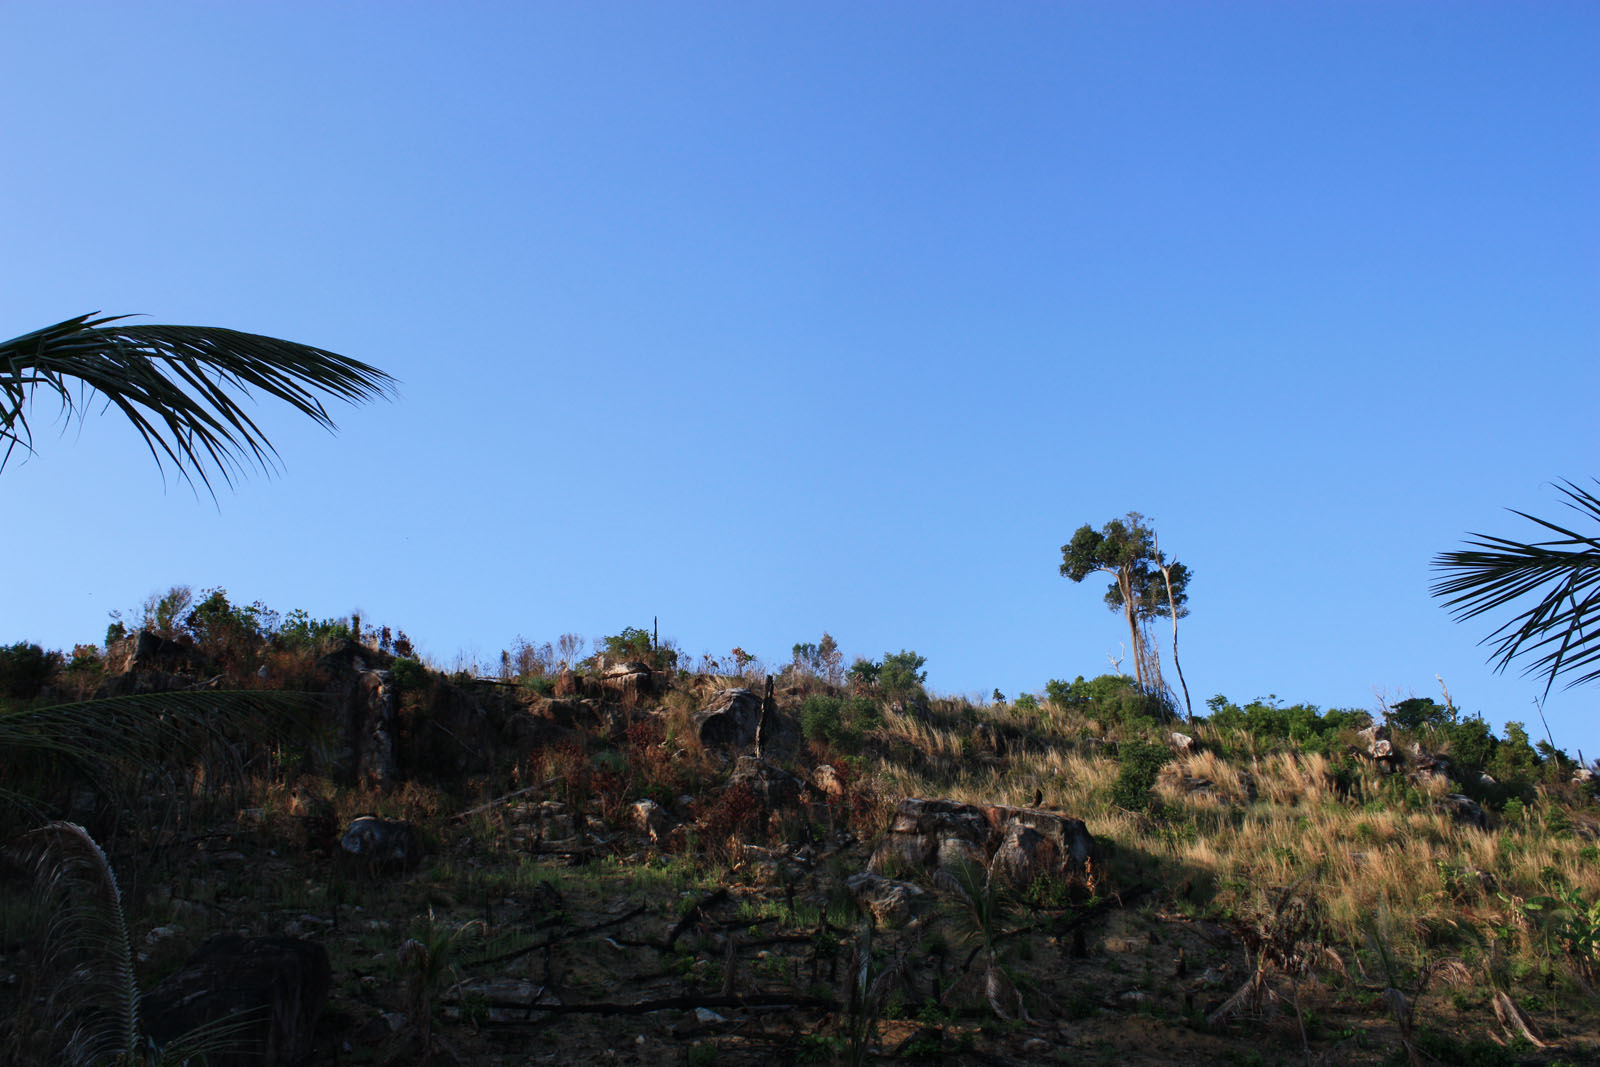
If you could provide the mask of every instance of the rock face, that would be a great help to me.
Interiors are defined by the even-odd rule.
[[[1476,802],[1462,794],[1449,794],[1442,799],[1441,805],[1454,816],[1457,822],[1484,830],[1488,829],[1488,819],[1480,805]]]
[[[756,757],[740,756],[728,781],[729,787],[743,785],[749,788],[758,804],[769,812],[796,804],[802,800],[808,787],[804,781],[792,774]]]
[[[383,787],[394,784],[399,778],[394,741],[398,696],[389,671],[371,668],[372,657],[383,655],[346,638],[317,661],[316,667],[333,675],[340,735],[339,753],[335,760],[334,774],[347,781],[370,787]]]
[[[610,665],[602,673],[602,684],[626,705],[633,706],[656,693],[654,675],[648,665],[631,661]]]
[[[911,883],[893,880],[868,871],[848,877],[846,886],[861,907],[869,911],[877,922],[889,926],[899,926],[908,921],[927,901],[927,894],[923,889]]]
[[[668,812],[653,800],[647,798],[636,801],[631,808],[631,816],[635,829],[648,836],[652,843],[657,842],[670,832],[672,821]]]
[[[202,1025],[242,1012],[256,1012],[259,1019],[242,1033],[240,1051],[209,1055],[210,1067],[286,1067],[303,1062],[311,1052],[315,1028],[330,989],[331,973],[327,952],[317,943],[292,938],[249,938],[228,934],[210,938],[179,970],[143,997],[141,1008],[146,1032],[159,1045],[164,1045]]]
[[[353,820],[340,840],[340,851],[348,859],[358,863],[372,873],[415,870],[423,857],[423,847],[420,835],[415,826],[402,820],[389,820],[371,816],[359,816]]]
[[[887,834],[874,852],[869,865],[877,874],[890,870],[930,873],[968,863],[983,865],[1016,887],[1025,889],[1039,878],[1067,879],[1082,876],[1096,849],[1083,821],[1048,811],[995,805],[974,805],[947,800],[911,798],[901,801]]]
[[[763,705],[762,699],[746,687],[720,690],[707,707],[695,713],[693,718],[702,743],[710,746],[736,749],[749,747],[755,743]]]

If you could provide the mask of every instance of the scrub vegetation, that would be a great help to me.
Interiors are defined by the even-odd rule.
[[[798,644],[780,665],[741,650],[694,657],[642,626],[594,639],[518,640],[490,664],[431,664],[399,628],[236,603],[225,590],[174,588],[117,617],[103,640],[54,651],[23,642],[0,648],[0,781],[19,801],[5,806],[8,875],[0,928],[0,1061],[155,1062],[160,1050],[141,1039],[134,995],[88,1001],[89,989],[152,990],[212,933],[288,934],[326,947],[334,975],[311,1063],[1169,1062],[1176,1056],[1229,1063],[1582,1063],[1600,1054],[1600,808],[1590,770],[1514,722],[1498,733],[1442,696],[1355,710],[1213,696],[1193,720],[1122,674],[1052,681],[1013,700],[978,701],[926,692],[924,658],[908,649],[846,663],[833,636]],[[906,797],[1048,811],[1083,820],[1098,850],[1080,876],[1008,888],[972,865],[878,871],[921,888],[921,903],[899,912],[851,890]],[[393,767],[376,782],[340,770],[337,664],[355,657],[394,688]],[[415,869],[369,870],[340,856],[340,832],[360,814],[409,820],[427,854]],[[65,937],[30,844],[44,825],[98,893],[73,899],[96,920],[86,937]],[[740,687],[758,701],[772,681],[762,741],[729,745],[702,737],[703,712]],[[765,765],[801,784],[795,797],[742,774],[759,744]],[[135,723],[162,722],[160,743],[137,745]],[[225,690],[253,697],[223,712]],[[134,661],[141,641],[161,665]]]

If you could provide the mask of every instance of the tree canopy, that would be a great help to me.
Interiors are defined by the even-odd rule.
[[[1126,517],[1111,520],[1099,532],[1087,524],[1076,530],[1070,542],[1061,548],[1060,574],[1078,583],[1094,572],[1113,576],[1104,598],[1109,609],[1122,612],[1128,625],[1137,678],[1142,689],[1160,688],[1159,659],[1145,629],[1153,618],[1181,618],[1187,615],[1187,587],[1193,572],[1181,563],[1170,561],[1158,550],[1156,533],[1139,512],[1130,512]]]

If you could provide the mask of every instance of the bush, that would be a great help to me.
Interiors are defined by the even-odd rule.
[[[843,698],[814,693],[802,703],[800,715],[802,730],[809,741],[819,741],[845,748],[852,748],[859,745],[865,732],[879,726],[882,720],[877,706],[866,697]]]
[[[1166,746],[1146,741],[1132,741],[1122,745],[1119,752],[1120,771],[1112,787],[1112,802],[1118,806],[1133,811],[1148,810],[1152,799],[1152,790],[1162,767],[1171,759],[1171,752]]]
[[[19,700],[31,700],[37,696],[62,664],[60,652],[47,652],[39,645],[26,642],[19,642],[10,646],[0,646],[0,695]]]
[[[390,668],[392,681],[399,692],[418,692],[428,687],[430,672],[421,662],[413,658],[402,657],[395,660]]]
[[[1088,716],[1112,723],[1163,722],[1175,716],[1173,710],[1162,697],[1142,692],[1125,675],[1106,674],[1087,681],[1080,675],[1070,684],[1054,678],[1045,684],[1047,698],[1059,708],[1076,710]]]
[[[1209,722],[1218,729],[1240,729],[1259,739],[1275,739],[1291,741],[1307,751],[1327,753],[1334,747],[1339,730],[1369,726],[1371,718],[1367,712],[1353,709],[1331,709],[1323,714],[1315,705],[1303,704],[1284,706],[1273,697],[1258,698],[1241,708],[1218,693],[1205,702],[1211,711]]]
[[[635,661],[644,663],[655,670],[672,671],[677,667],[678,651],[667,643],[658,646],[649,631],[628,626],[618,634],[602,638],[602,647],[595,656],[603,655],[612,661]]]

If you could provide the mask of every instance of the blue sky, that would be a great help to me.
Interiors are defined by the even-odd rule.
[[[1125,638],[1095,579],[1076,587],[1057,575],[1061,546],[1078,526],[1141,510],[1195,575],[1180,650],[1196,705],[1212,693],[1371,708],[1376,694],[1437,696],[1439,674],[1465,710],[1536,724],[1541,682],[1486,667],[1483,624],[1455,624],[1428,594],[1429,560],[1473,532],[1527,534],[1506,506],[1557,517],[1553,479],[1596,477],[1594,399],[1600,376],[1600,9],[1591,4],[916,4],[11,4],[0,10],[5,156],[0,172],[4,337],[94,309],[285,336],[370,361],[402,380],[398,402],[337,411],[337,437],[262,405],[284,469],[210,498],[159,474],[131,430],[110,415],[39,434],[37,454],[4,469],[4,545],[16,566],[0,608],[0,638],[67,646],[101,637],[108,616],[178,582],[325,617],[352,611],[407,629],[440,664],[571,631],[592,637],[651,621],[693,655],[741,646],[775,662],[829,630],[849,655],[918,650],[937,692],[1010,694],[1105,669]],[[1593,687],[1553,693],[1545,707],[1558,745],[1600,756],[1600,696]]]

